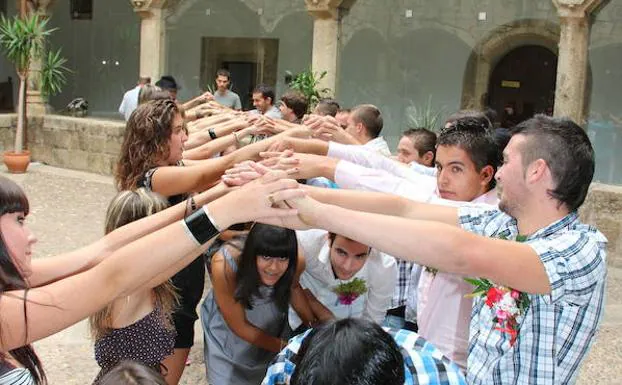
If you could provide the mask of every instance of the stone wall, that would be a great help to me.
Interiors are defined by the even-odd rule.
[[[121,147],[125,126],[124,122],[84,118],[77,118],[55,115],[30,117],[28,124],[28,147],[31,152],[32,160],[59,167],[111,175]],[[5,151],[13,148],[14,135],[17,118],[15,114],[0,114],[0,150]]]
[[[608,264],[619,268],[622,267],[622,215],[622,186],[617,186],[595,183],[593,183],[585,203],[580,210],[581,217],[587,223],[594,224],[608,238]]]

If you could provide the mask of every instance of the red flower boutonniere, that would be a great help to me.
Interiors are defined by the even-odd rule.
[[[495,325],[495,329],[508,334],[511,336],[510,345],[513,346],[517,339],[519,326],[518,317],[524,315],[530,303],[528,295],[508,287],[498,285],[486,279],[481,278],[477,279],[465,278],[465,281],[475,286],[475,290],[468,296],[475,297],[481,297],[485,298],[485,303],[494,313],[493,321]],[[517,236],[516,242],[524,242],[527,237],[523,236]],[[508,239],[505,237],[500,237],[500,239]]]

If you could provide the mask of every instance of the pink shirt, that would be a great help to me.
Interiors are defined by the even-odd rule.
[[[421,275],[417,292],[417,322],[419,329],[418,333],[464,369],[466,369],[469,334],[469,328],[472,306],[472,299],[465,296],[473,292],[473,286],[464,281],[463,277],[453,274],[441,272],[434,274],[424,269]],[[494,205],[499,203],[494,189],[475,199],[471,203],[484,203]]]

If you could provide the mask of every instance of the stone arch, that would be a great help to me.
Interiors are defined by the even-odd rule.
[[[521,46],[532,45],[545,47],[556,55],[558,54],[558,45],[560,33],[559,25],[547,20],[524,19],[515,21],[498,27],[481,40],[473,49],[467,63],[464,75],[461,108],[474,108],[479,109],[485,107],[485,101],[491,74],[496,65],[507,53]]]

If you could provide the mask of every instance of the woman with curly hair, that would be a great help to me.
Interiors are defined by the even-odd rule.
[[[184,144],[188,138],[183,111],[174,100],[157,100],[140,105],[133,113],[128,121],[115,176],[115,182],[118,190],[132,190],[143,187],[167,197],[170,204],[176,204],[189,197],[189,210],[193,208],[192,194],[215,186],[212,191],[223,191],[227,189],[223,183],[217,184],[225,170],[244,160],[259,158],[259,152],[267,150],[273,141],[268,140],[246,147],[222,157],[198,161],[182,160]],[[172,316],[177,334],[174,353],[164,363],[168,370],[167,379],[168,384],[176,384],[182,375],[186,360],[194,340],[194,323],[198,318],[196,308],[202,296],[205,277],[205,270],[202,258],[198,258],[172,278],[172,282],[178,290],[180,305]]]

